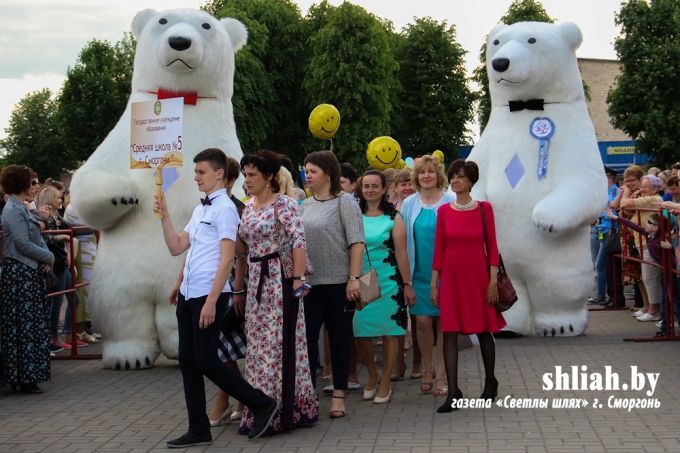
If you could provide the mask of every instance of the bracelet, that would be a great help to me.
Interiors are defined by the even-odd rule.
[[[232,292],[232,296],[240,295],[244,295],[246,292],[246,290],[244,289],[240,290],[237,290],[239,291],[233,290]]]
[[[239,260],[245,258],[246,255],[244,254],[239,254],[234,256],[234,260]]]
[[[403,283],[405,287],[406,286],[411,286],[412,288],[413,284],[412,281],[407,281]]]

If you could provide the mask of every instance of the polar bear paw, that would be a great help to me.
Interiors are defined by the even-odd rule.
[[[104,343],[103,354],[103,365],[105,369],[120,370],[128,370],[143,369],[152,367],[159,354],[158,344],[154,341],[135,340],[113,341],[108,340]]]
[[[547,207],[547,206],[539,204],[534,209],[532,216],[532,221],[536,227],[546,233],[553,235],[557,235],[565,231],[568,227],[563,216],[558,212],[553,212],[553,209]]]
[[[535,315],[534,324],[535,331],[537,336],[552,337],[562,337],[577,336],[583,334],[587,326],[587,313],[580,312],[543,313]]]
[[[139,204],[139,198],[132,196],[117,196],[110,199],[112,205],[117,206],[122,206],[133,207]]]

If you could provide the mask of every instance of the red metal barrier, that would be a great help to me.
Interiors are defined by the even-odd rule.
[[[622,264],[625,261],[632,261],[655,266],[661,269],[663,282],[664,297],[663,303],[665,304],[664,317],[664,332],[663,336],[642,337],[624,338],[624,341],[644,342],[653,341],[676,341],[680,340],[680,336],[675,334],[674,294],[675,290],[674,279],[673,275],[680,275],[675,268],[675,260],[673,255],[663,248],[662,261],[661,265],[651,259],[647,260],[644,259],[645,249],[642,235],[638,234],[639,243],[637,246],[640,253],[640,258],[634,257],[624,254],[626,248],[622,248],[622,253],[614,255],[615,259],[620,259]],[[626,208],[626,210],[633,211],[637,211],[637,223],[641,225],[641,212],[645,211],[658,213],[662,217],[664,217],[664,213],[668,215],[668,224],[672,225],[671,214],[663,209],[631,208]],[[620,280],[614,280],[614,291],[615,305],[619,302],[618,290],[621,286]],[[665,231],[664,221],[659,224],[659,234],[661,238],[665,238],[670,237],[670,232]],[[610,309],[620,310],[626,308],[616,305]],[[619,225],[623,232],[627,229],[625,225]],[[614,272],[614,277],[622,277]]]
[[[72,276],[71,283],[71,287],[64,290],[48,293],[48,297],[60,295],[66,295],[67,303],[71,303],[71,335],[70,342],[71,348],[69,354],[56,354],[51,360],[83,360],[102,359],[102,354],[79,354],[78,350],[76,326],[77,314],[77,308],[75,302],[75,293],[78,289],[89,285],[89,281],[84,281],[76,285],[75,252],[74,241],[75,233],[79,231],[93,231],[88,227],[73,227],[69,229],[43,231],[43,234],[50,234],[52,235],[65,234],[69,236],[69,254],[71,258],[69,268]]]

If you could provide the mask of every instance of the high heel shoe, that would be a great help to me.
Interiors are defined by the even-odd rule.
[[[485,384],[483,392],[480,397],[482,399],[493,400],[497,397],[498,389],[498,381],[494,376],[492,381],[485,381]]]
[[[213,420],[209,419],[209,422],[211,427],[215,427],[227,424],[231,421],[230,417],[233,411],[231,407],[232,406],[227,406],[227,407],[220,417],[216,420]]]
[[[422,382],[420,386],[420,391],[423,393],[428,393],[432,391],[434,383],[434,378],[435,374],[433,370],[426,370],[422,376]],[[429,379],[426,378],[429,377]]]
[[[332,419],[341,418],[345,416],[346,414],[345,409],[340,410],[338,409],[333,410],[332,408],[329,412],[329,417]],[[332,398],[335,399],[344,400],[346,396],[339,396],[333,395]]]
[[[381,376],[379,375],[375,385],[373,389],[368,389],[366,385],[364,388],[362,396],[363,400],[373,400],[376,396],[378,388],[381,378]]]
[[[446,401],[442,405],[437,408],[436,413],[448,413],[458,409],[458,407],[453,407],[453,400],[464,398],[462,392],[460,389],[456,389],[455,394],[449,397],[447,397]]]
[[[373,400],[374,404],[384,404],[389,402],[391,398],[392,392],[392,391],[391,387],[386,397],[380,397],[376,395]]]

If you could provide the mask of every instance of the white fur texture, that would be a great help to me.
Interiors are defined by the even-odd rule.
[[[117,124],[88,160],[75,174],[71,186],[73,203],[85,222],[102,231],[91,287],[93,317],[105,335],[103,362],[106,368],[134,369],[150,367],[161,352],[171,358],[177,358],[177,332],[174,308],[168,304],[168,296],[180,270],[181,259],[171,257],[165,245],[160,223],[153,215],[154,172],[150,170],[129,170],[130,124],[130,102],[155,100],[158,87],[178,91],[195,90],[200,97],[208,97],[184,108],[183,145],[184,167],[178,170],[179,177],[166,194],[176,232],[183,229],[201,195],[193,179],[193,158],[202,149],[218,147],[239,161],[242,156],[233,118],[232,102],[235,51],[247,41],[246,26],[233,19],[218,20],[201,10],[179,9],[158,12],[146,9],[138,13],[133,20],[132,29],[138,41],[135,58],[132,91],[127,108]],[[170,36],[189,38],[192,46],[182,51],[173,50],[167,42]]]
[[[487,63],[492,109],[488,124],[468,159],[478,163],[481,176],[473,191],[475,198],[489,200],[494,206],[498,242],[505,264],[519,297],[515,306],[504,314],[510,330],[523,334],[547,336],[571,336],[583,333],[587,325],[587,309],[585,302],[593,286],[593,271],[589,249],[589,226],[600,214],[606,203],[606,181],[594,131],[586,105],[575,50],[581,42],[581,31],[572,23],[554,24],[526,22],[494,27],[488,38]],[[538,141],[529,134],[529,127],[535,117],[549,117],[555,123],[555,133],[550,141],[547,177],[541,180],[537,178]],[[525,167],[525,173],[513,190],[504,171],[516,153]],[[545,99],[545,111],[509,111],[508,101]],[[510,63],[506,71],[494,70],[493,59],[506,58]]]

